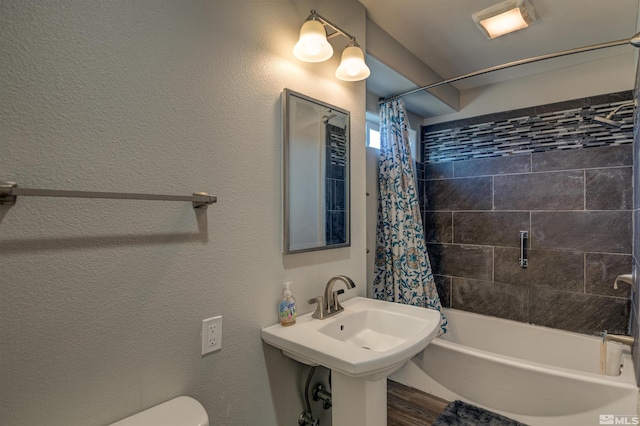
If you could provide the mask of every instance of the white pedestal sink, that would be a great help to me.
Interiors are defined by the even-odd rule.
[[[278,324],[262,329],[262,337],[265,342],[282,350],[284,355],[308,365],[322,365],[332,370],[332,419],[335,426],[345,425],[356,426],[386,426],[386,379],[388,375],[400,368],[410,359],[423,350],[438,333],[440,321],[440,312],[434,310],[365,298],[357,297],[342,303],[345,311],[323,320],[313,319],[310,313],[298,317],[295,325],[286,328]]]

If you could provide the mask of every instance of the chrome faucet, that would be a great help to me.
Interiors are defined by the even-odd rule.
[[[342,281],[348,289],[356,288],[354,282],[348,277],[344,275],[339,275],[331,278],[327,283],[325,289],[324,296],[318,296],[308,300],[309,304],[317,303],[317,306],[312,318],[319,319],[324,319],[334,315],[344,310],[344,309],[339,302],[338,295],[345,293],[344,289],[333,291],[334,284],[338,281]]]
[[[600,352],[600,374],[606,374],[607,342],[612,341],[616,342],[633,347],[635,342],[633,336],[622,335],[608,334],[606,329],[602,334],[602,348]]]
[[[619,282],[623,282],[629,284],[631,287],[631,292],[630,297],[632,300],[635,296],[636,290],[636,286],[633,280],[633,273],[618,275],[614,281],[613,288],[617,290],[619,288],[618,285]],[[635,315],[631,312],[629,319],[627,330],[627,334],[631,335],[634,328],[632,328]],[[633,302],[630,306],[631,311],[633,311]]]
[[[633,282],[632,275],[633,274],[621,274],[623,275],[618,275],[614,281],[613,287],[614,289],[618,289],[618,284],[619,282],[623,282],[628,284],[633,288],[631,289],[635,290],[635,286]]]
[[[633,336],[608,334],[605,329],[605,331],[602,335],[603,339],[603,344],[605,344],[609,341],[613,341],[616,342],[630,346],[634,346],[634,340]]]

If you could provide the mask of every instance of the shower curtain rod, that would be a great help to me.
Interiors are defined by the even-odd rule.
[[[591,45],[533,57],[515,61],[487,68],[460,76],[434,83],[404,92],[383,98],[380,98],[379,103],[385,102],[399,98],[421,91],[473,77],[500,70],[553,58],[601,49],[623,45],[628,43],[635,47],[640,47],[640,33],[636,33],[632,38]]]

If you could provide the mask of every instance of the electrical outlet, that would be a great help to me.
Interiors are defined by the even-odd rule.
[[[221,349],[222,337],[222,315],[202,320],[202,329],[201,333],[202,337],[202,355]]]

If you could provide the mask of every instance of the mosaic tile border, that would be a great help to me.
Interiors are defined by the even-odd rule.
[[[593,118],[598,115],[604,115],[633,98],[633,91],[622,92],[487,115],[422,127],[422,142],[423,162],[427,164],[480,158],[497,157],[528,153],[602,146],[615,146],[633,142],[633,108],[623,108],[614,117],[625,124],[620,128],[612,128],[593,122]]]
[[[330,149],[330,163],[334,165],[342,166],[346,166],[346,130],[336,126],[328,125],[329,132],[327,132]]]

